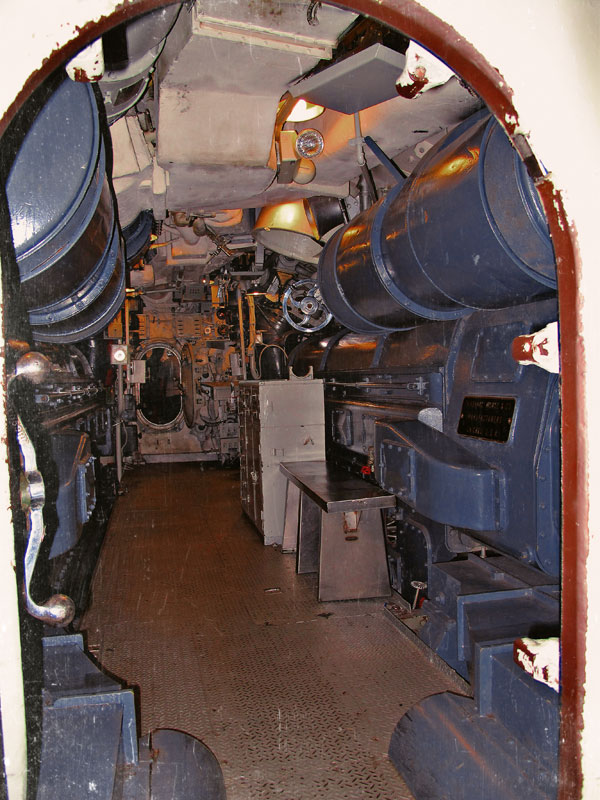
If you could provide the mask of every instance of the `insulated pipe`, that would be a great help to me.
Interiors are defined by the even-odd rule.
[[[362,145],[362,136],[359,112],[355,112],[354,115],[355,143],[357,155],[357,162],[360,167],[365,166],[365,157]]]
[[[333,236],[320,257],[318,279],[324,301],[339,322],[357,333],[386,332],[412,327],[424,320],[453,320],[476,310],[509,307],[554,294],[556,287],[554,254],[539,196],[520,158],[496,121],[484,110],[459,125],[432,149],[404,184],[393,187],[384,199],[358,216]]]

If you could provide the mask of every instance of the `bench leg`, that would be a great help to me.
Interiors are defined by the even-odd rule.
[[[284,527],[282,545],[282,552],[287,553],[296,552],[297,548],[299,520],[300,494],[300,490],[291,481],[287,481]]]
[[[346,514],[339,512],[322,513],[321,540],[319,567],[319,601],[325,601],[357,599],[390,596],[390,587],[382,519],[380,509],[366,509],[361,512]]]
[[[301,492],[300,499],[297,557],[297,573],[317,572],[319,568],[319,547],[322,512],[318,505],[309,497]]]

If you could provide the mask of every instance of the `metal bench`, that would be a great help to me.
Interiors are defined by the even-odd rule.
[[[287,479],[286,509],[282,550],[289,552],[297,551],[297,573],[319,572],[318,597],[320,601],[343,600],[389,596],[390,588],[381,509],[396,506],[395,496],[323,460],[280,463],[280,469]]]

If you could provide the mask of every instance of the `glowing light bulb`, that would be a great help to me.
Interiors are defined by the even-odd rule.
[[[324,111],[324,107],[319,105],[308,102],[300,98],[295,104],[287,118],[286,122],[304,122],[315,118],[321,115]]]

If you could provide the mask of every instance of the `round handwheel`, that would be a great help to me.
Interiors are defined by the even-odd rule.
[[[324,304],[319,288],[314,281],[306,279],[289,283],[284,294],[282,304],[284,317],[293,328],[302,332],[312,333],[322,329],[331,321],[332,315]]]

